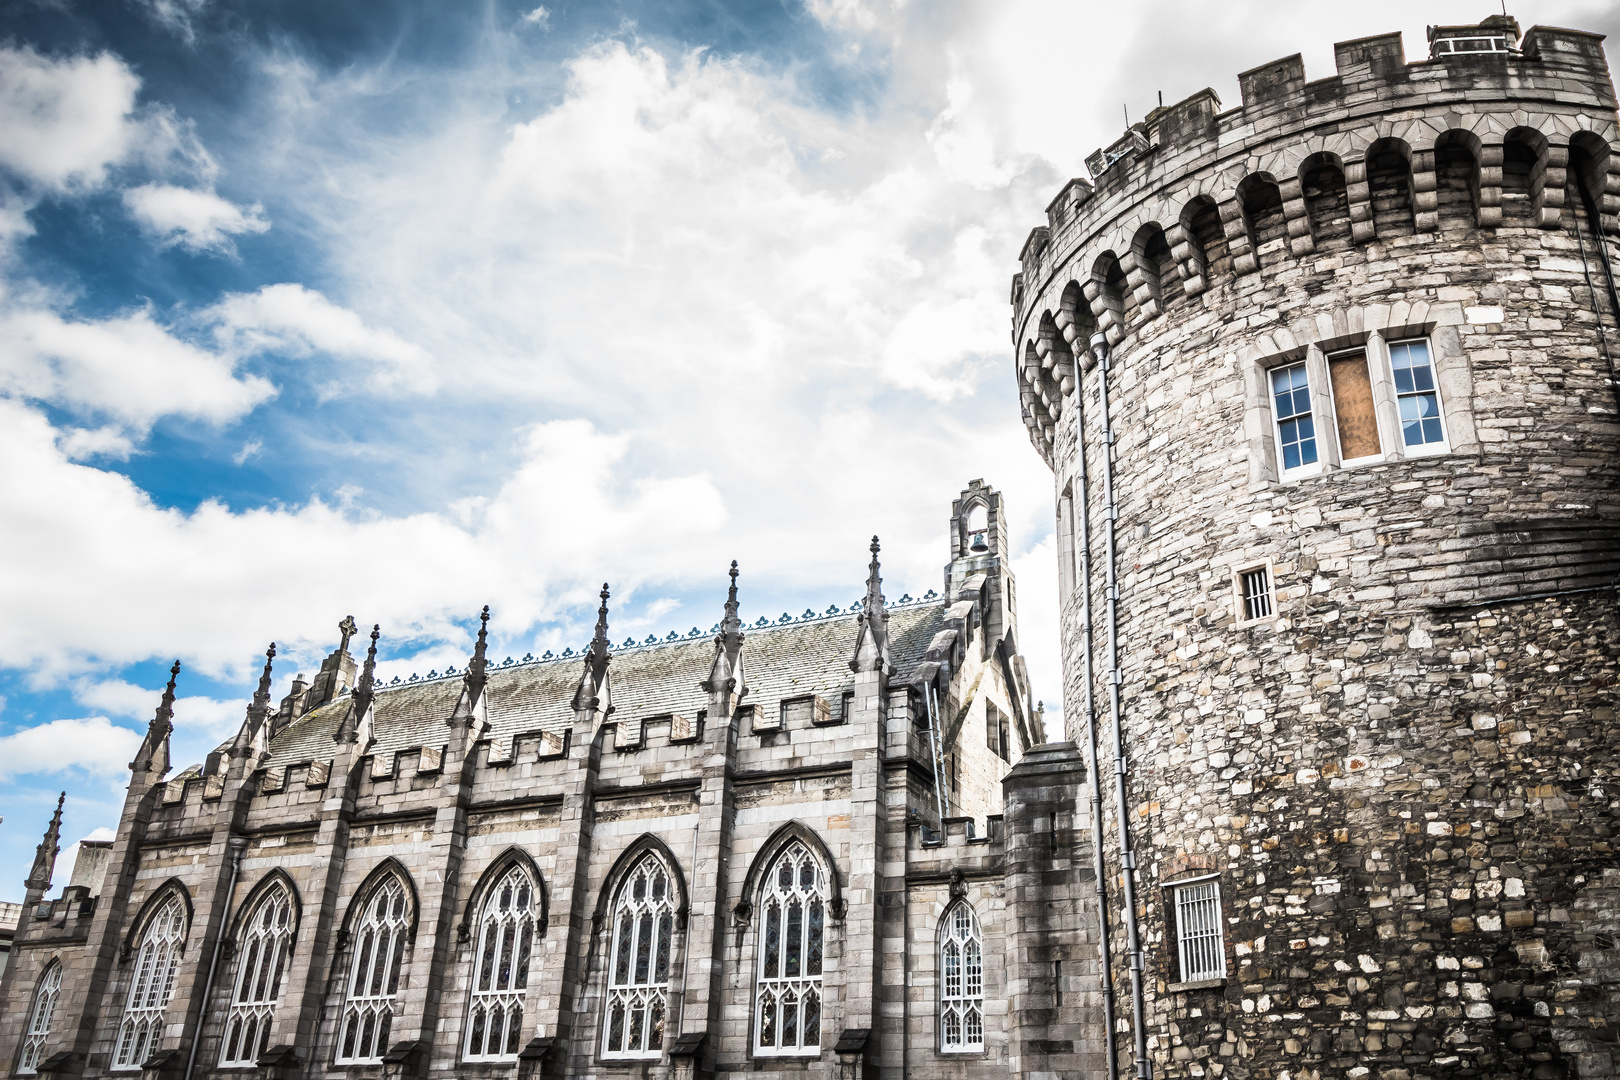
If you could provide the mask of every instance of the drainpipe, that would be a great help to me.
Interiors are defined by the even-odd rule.
[[[246,837],[229,837],[227,844],[231,861],[231,870],[224,913],[214,945],[202,993],[202,1008],[197,1028],[193,1035],[183,1080],[191,1080],[193,1074],[198,1047],[210,1012],[211,992],[224,940],[229,931],[231,914],[234,904],[234,890],[238,879],[241,856],[247,844]]]
[[[1600,215],[1594,201],[1589,195],[1584,182],[1576,181],[1582,205],[1574,210],[1573,218],[1587,287],[1591,296],[1600,347],[1609,370],[1611,388],[1616,400],[1617,413],[1620,413],[1620,382],[1616,381],[1615,363],[1609,348],[1601,310],[1587,257],[1581,226],[1581,209],[1586,210],[1595,224],[1594,237],[1605,273],[1608,294],[1614,317],[1620,321],[1620,298],[1617,293],[1613,270],[1608,257],[1607,243],[1603,235]]]
[[[1116,531],[1118,509],[1113,486],[1112,451],[1114,441],[1108,395],[1109,350],[1105,333],[1099,332],[1090,337],[1090,345],[1097,362],[1099,405],[1103,426],[1102,454],[1105,519],[1108,685],[1114,756],[1116,811],[1132,994],[1135,1073],[1138,1080],[1151,1080],[1152,1068],[1146,1052],[1143,988],[1144,967],[1138,923],[1134,872],[1136,865],[1129,832],[1126,761],[1122,729],[1121,678],[1118,644],[1118,598]]]
[[[1094,689],[1092,590],[1088,486],[1083,399],[1077,370],[1076,421],[1079,470],[1077,474],[1079,518],[1078,549],[1081,553],[1081,579],[1083,651],[1083,707],[1087,748],[1088,783],[1091,789],[1094,871],[1097,893],[1100,965],[1103,976],[1103,1007],[1107,1038],[1105,1042],[1108,1079],[1118,1078],[1118,1055],[1116,1042],[1115,997],[1111,957],[1104,843],[1103,800],[1100,784]]]

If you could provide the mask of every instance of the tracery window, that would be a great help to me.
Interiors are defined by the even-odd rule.
[[[981,927],[971,907],[963,900],[948,910],[941,924],[940,939],[940,1048],[943,1053],[981,1052],[984,1048],[983,1019],[983,941]]]
[[[240,957],[220,1060],[221,1066],[252,1066],[267,1048],[282,982],[289,959],[292,942],[292,922],[290,896],[285,885],[275,884],[267,891],[250,915],[238,951]]]
[[[764,878],[759,907],[761,921],[754,1044],[755,1055],[816,1055],[820,1052],[825,917],[828,882],[826,873],[804,845],[794,841],[777,858]]]
[[[658,1058],[661,1054],[666,1023],[675,909],[672,875],[659,854],[647,852],[622,881],[614,905],[603,1055],[610,1058]]]
[[[466,1061],[515,1061],[521,1046],[525,1000],[536,927],[536,886],[526,868],[516,864],[503,875],[487,897],[480,920],[465,1056]]]
[[[17,1069],[18,1073],[28,1075],[34,1074],[44,1055],[44,1050],[50,1031],[62,980],[62,964],[54,960],[47,968],[38,985],[34,1003],[25,1032],[23,1046]]]
[[[398,991],[409,924],[409,902],[403,882],[392,874],[379,883],[366,898],[354,935],[356,943],[348,979],[337,1058],[338,1064],[379,1063],[387,1049],[395,999]]]
[[[157,1048],[162,1034],[164,1014],[172,996],[186,932],[186,910],[178,893],[171,892],[148,921],[143,933],[134,969],[134,975],[119,1032],[112,1069],[117,1070],[138,1070]]]

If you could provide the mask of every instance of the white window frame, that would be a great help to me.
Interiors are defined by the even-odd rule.
[[[1325,388],[1332,412],[1334,463],[1338,468],[1352,468],[1380,463],[1398,458],[1398,454],[1392,452],[1386,414],[1388,410],[1381,378],[1388,365],[1387,350],[1373,348],[1374,342],[1370,340],[1362,345],[1339,349],[1324,354]],[[1373,412],[1380,448],[1377,454],[1351,458],[1343,457],[1343,445],[1339,440],[1338,417],[1338,405],[1331,375],[1332,361],[1351,355],[1360,355],[1366,365],[1372,397]]]
[[[1183,983],[1205,982],[1225,979],[1227,975],[1224,914],[1219,875],[1207,875],[1200,877],[1167,883],[1176,930],[1177,958],[1179,981]],[[1188,913],[1195,903],[1204,906],[1204,911],[1213,910],[1213,918],[1207,926],[1188,927]],[[1208,888],[1208,895],[1195,898],[1190,902],[1183,899],[1183,893]]]
[[[1241,565],[1232,575],[1236,619],[1237,625],[1250,625],[1266,622],[1278,617],[1278,608],[1275,576],[1269,560]],[[1245,590],[1245,577],[1257,571],[1263,571],[1266,577],[1268,605],[1270,609],[1268,613],[1250,618],[1248,611]]]
[[[774,857],[762,882],[758,907],[759,919],[752,1043],[755,1057],[819,1057],[826,1029],[823,979],[829,906],[828,871],[802,841],[793,841]],[[780,1045],[785,1028],[790,1009],[794,1027],[792,1045]],[[816,1042],[808,1044],[804,1038],[807,1019],[814,1017]],[[796,947],[799,964],[798,974],[786,974]],[[798,908],[799,932],[791,938],[795,904]],[[786,884],[782,880],[782,869],[791,868]]]
[[[1265,368],[1263,372],[1264,386],[1271,423],[1277,473],[1279,478],[1288,480],[1317,475],[1322,471],[1328,448],[1324,443],[1321,401],[1318,384],[1321,377],[1312,370],[1316,365],[1311,364],[1308,357],[1293,361],[1286,361]],[[1280,417],[1277,409],[1274,379],[1277,373],[1300,368],[1306,375],[1306,393],[1310,403],[1310,417],[1313,431],[1311,436],[1316,456],[1314,461],[1290,467],[1285,464],[1284,441],[1281,426],[1285,419],[1291,420],[1302,414],[1296,413],[1287,418]]]
[[[188,927],[187,912],[179,893],[171,890],[144,926],[123,1018],[120,1023],[111,1070],[116,1071],[138,1071],[158,1048],[163,1035],[164,1017],[173,993]]]
[[[949,1054],[983,1053],[984,1049],[984,968],[982,928],[972,907],[964,900],[958,900],[946,912],[941,921],[937,954],[939,965],[939,1005],[938,1012],[939,1052]]]
[[[367,892],[352,937],[354,943],[349,968],[344,981],[345,994],[334,1055],[337,1064],[379,1064],[388,1047],[388,1039],[406,959],[405,954],[411,918],[411,896],[402,878],[391,873]]]
[[[283,882],[276,882],[255,905],[247,922],[237,952],[237,970],[218,1063],[223,1068],[256,1066],[257,1059],[268,1047],[281,987],[292,952],[293,933],[290,891]]]
[[[669,985],[675,954],[676,878],[662,856],[650,850],[641,856],[617,887],[607,951],[607,990],[602,1017],[601,1057],[608,1060],[659,1060],[670,1028]]]
[[[484,900],[476,941],[463,1054],[464,1062],[515,1062],[521,1049],[527,990],[536,939],[538,884],[523,864],[514,863],[503,872]]]
[[[17,1069],[19,1075],[35,1075],[39,1064],[45,1056],[44,1051],[50,1034],[56,1004],[59,996],[63,972],[61,960],[53,960],[47,967],[38,984],[28,1023],[24,1033],[23,1046]]]
[[[1451,454],[1450,426],[1446,416],[1446,402],[1441,388],[1439,367],[1431,334],[1388,340],[1383,350],[1390,380],[1393,405],[1396,449],[1400,455],[1408,458]],[[1411,346],[1419,343],[1423,346],[1427,359],[1441,432],[1441,439],[1437,442],[1409,446],[1405,440],[1404,424],[1400,415],[1400,402],[1402,395],[1395,382],[1394,351],[1401,346]],[[1404,396],[1413,397],[1420,396],[1423,392],[1414,392]]]

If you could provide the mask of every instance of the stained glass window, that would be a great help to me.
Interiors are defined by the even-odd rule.
[[[62,967],[60,962],[51,962],[39,982],[33,1007],[25,1033],[22,1053],[18,1065],[18,1074],[33,1075],[45,1055],[44,1050],[51,1028],[62,979]]]
[[[162,1033],[164,1016],[173,992],[187,929],[185,907],[179,894],[171,892],[148,921],[142,936],[123,1019],[121,1023],[112,1066],[113,1070],[137,1070],[158,1048]]]
[[[655,1059],[661,1057],[666,1026],[675,908],[674,884],[671,872],[657,853],[644,854],[620,885],[613,912],[603,1044],[603,1057]]]
[[[346,985],[346,993],[336,1061],[340,1064],[378,1064],[389,1045],[388,1039],[401,976],[409,924],[409,902],[404,883],[391,874],[373,888],[365,899],[353,936],[354,950]]]
[[[221,1066],[251,1066],[268,1047],[282,982],[289,960],[292,942],[292,917],[289,893],[285,886],[278,884],[271,887],[253,909],[237,951],[238,965],[220,1061]]]
[[[468,1060],[515,1061],[521,1048],[527,986],[536,930],[537,886],[524,866],[512,866],[489,893],[480,919],[464,1058]]]
[[[765,877],[760,901],[761,931],[756,999],[755,1053],[762,1055],[819,1055],[822,1031],[822,984],[828,880],[817,860],[802,844],[794,842],[781,853]]]

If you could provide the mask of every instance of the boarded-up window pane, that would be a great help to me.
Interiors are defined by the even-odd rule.
[[[1329,366],[1342,460],[1378,456],[1381,452],[1367,362],[1364,352],[1330,358]]]

